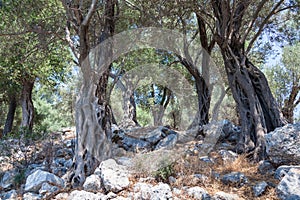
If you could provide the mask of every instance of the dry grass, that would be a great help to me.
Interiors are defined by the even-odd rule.
[[[180,188],[187,187],[199,186],[205,189],[212,196],[216,193],[222,191],[228,193],[237,194],[242,199],[265,200],[278,200],[275,190],[275,188],[268,187],[264,194],[258,198],[254,196],[252,187],[257,183],[263,181],[271,182],[278,185],[278,180],[274,179],[273,176],[261,175],[257,170],[258,164],[251,162],[247,159],[246,155],[240,155],[235,161],[231,162],[224,162],[220,156],[216,153],[212,152],[209,156],[214,158],[215,163],[209,163],[202,161],[196,156],[182,156],[176,160],[173,166],[176,182],[170,183],[171,187]],[[249,183],[239,188],[237,187],[223,184],[220,180],[214,178],[214,173],[219,173],[217,174],[223,175],[232,172],[242,172],[249,179]],[[150,175],[143,170],[142,169],[143,173],[137,173],[131,180],[133,184],[139,181],[139,177],[146,177]],[[194,176],[196,174],[201,174],[207,177],[202,179]],[[188,198],[184,192],[180,198],[183,199],[191,199],[189,196]],[[149,183],[154,184],[159,182],[149,178]],[[178,195],[175,196],[179,197]]]

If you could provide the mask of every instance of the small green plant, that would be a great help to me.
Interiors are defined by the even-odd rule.
[[[157,181],[168,182],[168,178],[173,175],[174,175],[174,164],[172,163],[170,164],[169,164],[161,168],[154,172],[154,176]]]
[[[25,172],[26,174],[26,170],[24,169],[20,169],[18,173],[15,175],[14,180],[14,186],[16,187],[20,187],[21,185],[21,184],[25,183],[26,177]]]

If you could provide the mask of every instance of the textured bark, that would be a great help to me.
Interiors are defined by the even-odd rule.
[[[8,133],[12,131],[12,129],[15,113],[17,105],[17,101],[15,96],[10,96],[9,101],[9,109],[7,115],[5,124],[3,132],[3,136],[7,135]]]
[[[120,124],[121,127],[126,128],[132,127],[139,126],[137,119],[136,110],[136,106],[134,96],[134,86],[132,82],[130,76],[129,78],[127,74],[125,74],[124,82],[125,84],[124,85],[122,84],[123,87],[121,88],[122,92],[123,104],[122,103],[123,111],[123,118],[121,123]]]
[[[160,103],[154,106],[152,109],[153,120],[154,126],[162,126],[163,124],[163,117],[166,109],[170,102],[171,97],[172,93],[168,88],[164,87],[163,92],[162,98]]]
[[[86,176],[92,174],[101,161],[111,156],[111,112],[107,97],[107,87],[110,67],[102,73],[96,86],[93,79],[94,76],[92,70],[91,63],[88,56],[91,50],[89,24],[93,16],[96,11],[97,1],[93,0],[86,16],[83,16],[80,9],[72,9],[72,7],[76,7],[78,5],[65,5],[70,20],[76,19],[78,25],[75,29],[80,38],[80,43],[79,62],[83,76],[83,86],[82,86],[79,98],[76,104],[76,129],[77,141],[75,149],[75,154],[73,167],[75,168],[69,177],[73,187],[81,186],[84,182]],[[114,34],[114,19],[116,0],[106,0],[105,5],[103,23],[101,27],[101,35],[98,40],[99,44]],[[93,63],[96,62],[101,65],[112,58],[112,46],[108,46],[107,49],[101,49],[105,55],[99,57],[95,52]]]
[[[289,96],[287,100],[285,100],[284,105],[282,109],[283,114],[286,119],[287,119],[289,123],[293,123],[294,121],[294,110],[296,107],[300,102],[300,98],[299,96],[297,100],[297,97],[300,91],[300,85],[298,85],[299,80],[297,78],[293,83],[292,89]]]
[[[22,89],[21,98],[22,116],[21,128],[26,129],[29,131],[32,131],[33,126],[34,112],[34,107],[32,99],[32,92],[34,85],[34,81],[25,79],[22,83],[23,84]]]
[[[238,108],[242,130],[237,148],[237,151],[244,152],[254,151],[254,160],[263,160],[266,156],[264,134],[275,129],[276,127],[280,127],[286,123],[270,90],[267,80],[262,72],[251,63],[248,59],[245,52],[245,41],[248,31],[243,34],[241,28],[244,21],[243,17],[250,4],[250,1],[241,1],[232,3],[229,1],[213,0],[212,4],[214,15],[216,19],[216,32],[214,36],[221,50],[230,87]],[[274,7],[266,18],[267,20],[273,14],[281,2],[280,2],[274,6]],[[262,7],[259,7],[256,13],[250,21],[254,23]],[[260,31],[261,31],[266,22],[265,20],[260,27]],[[257,33],[251,42],[254,41],[258,34]],[[251,28],[252,24],[248,27]]]

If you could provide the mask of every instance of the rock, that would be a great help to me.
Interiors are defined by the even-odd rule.
[[[296,123],[298,124],[288,124],[282,127],[275,129],[274,131],[269,133],[265,135],[266,141],[266,150],[267,154],[269,157],[271,162],[277,164],[288,164],[300,163],[300,123]]]
[[[105,195],[101,193],[98,193],[96,194],[82,190],[83,191],[75,190],[73,191],[72,191],[68,197],[68,200],[100,200],[105,199]]]
[[[135,138],[131,136],[126,135],[124,132],[118,132],[118,134],[113,135],[112,140],[114,142],[118,144],[118,146],[123,148],[127,151],[133,151],[131,152],[142,151],[148,151],[151,149],[151,145],[149,142],[141,140],[137,138]]]
[[[260,182],[254,186],[253,187],[254,196],[257,197],[262,195],[265,191],[268,185],[267,182],[263,181],[261,182]]]
[[[130,183],[128,177],[128,172],[126,168],[126,167],[117,164],[115,160],[111,159],[104,161],[100,164],[99,169],[101,178],[104,186],[107,191],[118,192],[128,187]]]
[[[155,151],[156,150],[163,148],[168,149],[172,149],[175,145],[178,139],[178,135],[177,133],[175,134],[171,134],[166,137],[159,142],[155,147]]]
[[[14,183],[14,179],[16,175],[16,171],[14,170],[9,170],[11,171],[6,171],[3,176],[0,183],[0,188],[6,189],[6,190],[11,188],[12,187]]]
[[[64,164],[63,166],[68,169],[72,167],[73,163],[73,160],[72,159],[68,159]]]
[[[231,172],[233,173],[225,174],[221,179],[221,181],[225,184],[234,185],[240,187],[247,183],[248,183],[248,179],[243,173],[239,172]]]
[[[40,190],[39,189],[39,194],[44,194],[42,195],[46,194],[49,194],[54,192],[58,190],[58,187],[56,186],[50,185],[50,184],[46,182],[47,183],[43,183]]]
[[[170,186],[167,184],[163,183],[159,182],[157,186],[156,184],[152,189],[153,195],[152,199],[162,200],[166,199],[170,199],[172,198],[172,194]]]
[[[145,183],[139,183],[135,184],[134,189],[134,199],[137,200],[143,199],[160,200],[167,200],[172,198],[172,194],[170,186],[167,184],[161,183],[161,182],[157,184],[159,185],[153,186],[152,185]]]
[[[23,200],[38,200],[42,199],[42,195],[34,193],[28,192],[29,193],[25,193],[23,196]]]
[[[11,191],[4,193],[1,195],[0,196],[3,200],[13,200],[17,199],[18,195],[16,191],[17,190],[11,190]]]
[[[38,192],[42,185],[42,184],[46,182],[52,185],[58,186],[60,188],[64,187],[64,180],[51,173],[45,171],[39,170],[37,170],[32,174],[27,177],[25,187],[25,191],[30,192]]]
[[[220,136],[218,141],[221,142],[228,141],[232,143],[237,143],[238,139],[238,135],[239,135],[241,131],[240,127],[236,126],[231,122],[227,120],[223,120],[222,124],[223,122],[222,132]]]
[[[113,134],[112,139],[113,142],[118,144],[118,146],[123,148],[128,151],[132,151],[134,152],[138,151],[148,152],[146,151],[156,150],[160,148],[171,148],[174,146],[178,139],[178,133],[166,127],[162,126],[161,126],[154,129],[152,128],[137,128],[129,130],[117,130],[119,129],[114,130]]]
[[[89,176],[88,176],[85,181],[83,185],[84,190],[87,191],[99,191],[101,188],[101,180],[99,176],[94,174]]]
[[[284,176],[276,188],[276,192],[279,198],[283,200],[290,199],[290,200],[295,199],[300,199],[300,170],[298,169],[290,169],[288,173]]]
[[[64,200],[68,199],[69,195],[68,193],[60,193],[55,196],[55,200]]]
[[[186,192],[187,190],[188,195],[194,199],[205,200],[210,200],[211,197],[210,196],[206,190],[198,186],[194,187],[192,187],[187,189]]]
[[[279,180],[285,176],[288,172],[289,170],[293,168],[294,169],[300,169],[300,168],[299,164],[298,166],[293,166],[281,165],[283,166],[279,166],[276,170],[274,176],[274,178]]]
[[[232,162],[236,160],[238,156],[239,155],[233,152],[234,151],[226,150],[220,150],[218,153],[222,158],[223,161],[228,162]]]
[[[238,200],[240,199],[238,195],[236,194],[231,194],[223,192],[217,192],[213,197],[212,199],[215,200]]]
[[[205,175],[201,174],[194,174],[193,176],[195,177],[193,178],[197,180],[197,182],[201,182],[201,183],[205,184],[206,181],[208,181],[209,177]]]
[[[259,162],[258,170],[260,173],[261,174],[273,174],[275,169],[271,163],[270,161],[264,160]]]

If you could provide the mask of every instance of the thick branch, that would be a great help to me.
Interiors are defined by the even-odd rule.
[[[271,17],[278,12],[276,12],[276,11],[280,5],[284,2],[284,0],[280,0],[274,7],[267,16],[264,20],[260,25],[259,29],[252,39],[249,43],[248,48],[247,46],[246,54],[248,54],[252,47],[254,43],[259,36],[262,32],[265,26],[268,22]]]

